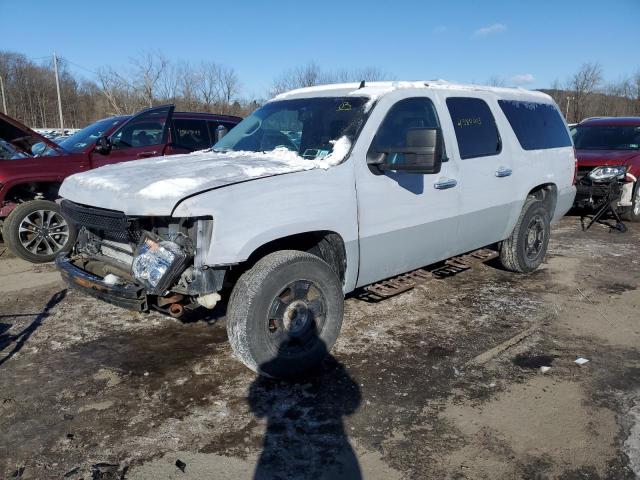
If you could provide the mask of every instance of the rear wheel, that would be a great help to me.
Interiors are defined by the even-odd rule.
[[[632,197],[632,205],[628,207],[624,207],[621,212],[621,216],[624,220],[634,222],[640,222],[640,181],[635,182]]]
[[[239,278],[230,297],[227,313],[227,329],[230,342],[236,356],[248,367],[259,374],[275,378],[288,377],[301,373],[317,365],[326,355],[336,341],[342,323],[344,298],[341,283],[333,270],[321,259],[308,253],[297,251],[280,251],[265,256]]]
[[[502,242],[500,252],[500,259],[503,266],[508,270],[521,273],[527,273],[536,270],[545,258],[550,235],[550,216],[545,203],[533,197],[529,197],[525,203],[519,218],[510,237]]]
[[[3,237],[9,248],[14,254],[23,259],[35,263],[52,262],[60,252],[69,250],[76,241],[76,229],[74,224],[66,219],[61,213],[59,205],[54,202],[45,200],[33,200],[21,204],[15,208],[7,218],[3,227]]]

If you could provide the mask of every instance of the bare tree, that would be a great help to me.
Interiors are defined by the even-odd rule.
[[[599,63],[595,62],[593,63],[584,63],[580,68],[570,79],[568,83],[569,87],[573,94],[572,107],[572,117],[573,121],[579,121],[586,117],[588,112],[587,105],[590,98],[603,81],[602,69]]]
[[[334,71],[323,71],[315,62],[311,62],[304,65],[286,71],[274,80],[271,88],[269,92],[270,97],[289,90],[331,83],[347,82],[391,80],[390,76],[380,69],[376,67],[371,66],[359,69],[346,69]]]

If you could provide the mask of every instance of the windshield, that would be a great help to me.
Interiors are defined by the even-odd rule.
[[[18,150],[12,145],[10,143],[0,139],[0,160],[10,160],[28,157],[28,155]]]
[[[631,126],[625,125],[621,126],[613,125],[599,125],[597,126],[578,126],[574,134],[574,144],[577,149],[610,150],[636,150],[640,149],[640,126]]]
[[[262,152],[284,147],[307,159],[317,159],[327,156],[333,149],[333,142],[346,135],[352,144],[364,120],[364,105],[368,98],[361,97],[351,97],[343,98],[331,97],[329,98],[310,98],[270,102],[253,113],[236,126],[213,147],[217,151],[245,151]]]
[[[113,118],[109,119],[101,120],[88,126],[67,138],[59,142],[59,145],[69,152],[78,152],[84,150],[87,146],[95,144],[96,140],[112,127],[119,124],[126,119],[123,118]]]

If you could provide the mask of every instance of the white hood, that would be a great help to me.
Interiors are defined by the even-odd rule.
[[[220,153],[207,150],[184,155],[166,156],[114,164],[70,176],[63,183],[59,193],[62,197],[81,204],[120,211],[130,215],[170,215],[174,207],[181,199],[202,191],[248,180],[280,174],[319,168],[326,169],[341,162],[350,149],[350,142],[345,136],[334,143],[333,152],[322,159],[312,160],[302,158],[294,152],[281,148],[268,152],[236,152]]]

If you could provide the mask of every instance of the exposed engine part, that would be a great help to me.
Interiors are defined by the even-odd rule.
[[[184,309],[182,305],[178,303],[174,303],[169,306],[169,307],[168,311],[171,316],[175,318],[179,318],[183,316],[184,314]]]

